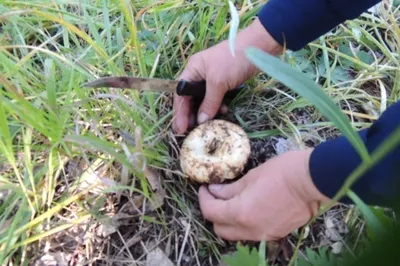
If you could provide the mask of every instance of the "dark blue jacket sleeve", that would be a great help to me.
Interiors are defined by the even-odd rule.
[[[347,20],[356,18],[368,9],[381,1],[377,0],[269,0],[258,13],[259,20],[265,28],[277,42],[289,49],[294,51],[302,48],[310,42]],[[344,136],[331,140],[329,140],[317,146],[312,153],[309,167],[312,178],[318,189],[327,196],[332,198],[338,191],[352,172],[361,162],[361,158],[346,138]],[[396,147],[393,151],[366,173],[352,186],[352,190],[360,196],[367,204],[390,206],[392,200],[400,191],[399,187],[400,175],[400,147]],[[389,107],[370,128],[358,131],[369,152],[373,152],[400,124],[400,102]],[[340,200],[345,203],[349,203],[350,201],[347,197]]]
[[[337,193],[353,170],[357,168],[361,163],[361,159],[356,151],[344,136],[339,137],[339,138],[327,141],[317,146],[311,154],[309,169],[314,182],[316,186],[322,193],[331,198]],[[357,180],[353,185],[351,189],[364,201],[368,204],[386,206],[391,205],[396,198],[399,191],[400,171],[400,145],[398,145],[380,161]],[[400,101],[390,106],[379,119],[374,122],[370,128],[359,131],[361,137],[370,154],[393,133],[396,129],[400,127]],[[350,203],[349,199],[346,197],[340,200],[344,203]]]
[[[380,0],[269,0],[261,9],[258,14],[261,23],[276,41],[282,45],[286,45],[286,48],[295,51],[304,47],[305,45],[349,19],[354,19],[374,5],[380,2]]]

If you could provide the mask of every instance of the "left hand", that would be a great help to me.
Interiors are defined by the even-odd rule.
[[[256,47],[270,54],[277,55],[283,52],[283,47],[273,39],[273,38],[265,29],[257,17],[250,25],[237,34],[235,43],[235,56],[231,56],[228,39],[191,56],[184,70],[178,78],[190,81],[198,81],[205,80],[207,83],[206,93],[204,98],[197,110],[192,102],[192,98],[188,96],[182,96],[174,95],[174,103],[173,107],[174,111],[173,130],[179,134],[184,134],[189,129],[208,120],[213,119],[218,112],[226,112],[227,108],[223,103],[223,98],[228,91],[242,84],[254,75],[260,71],[257,67],[248,60],[245,54],[245,50],[249,47]]]
[[[330,199],[321,194],[314,185],[308,170],[308,162],[312,149],[302,151],[292,151],[271,159],[251,171],[234,183],[225,185],[210,185],[208,190],[204,185],[200,189],[199,194],[200,208],[205,218],[213,222],[215,233],[222,238],[233,241],[241,240],[256,241],[275,241],[285,237],[296,229],[306,224],[318,212],[320,204],[328,202]]]

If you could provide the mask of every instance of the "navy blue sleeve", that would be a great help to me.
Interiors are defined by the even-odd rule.
[[[259,20],[265,28],[277,42],[289,49],[294,51],[302,48],[309,43],[347,20],[356,18],[368,9],[381,1],[377,0],[269,0],[258,13]],[[342,136],[325,142],[317,146],[312,153],[309,166],[311,175],[316,186],[322,193],[331,198],[337,193],[353,170],[361,163],[361,158],[346,138]],[[393,151],[361,177],[352,187],[353,191],[359,195],[367,204],[380,205],[388,205],[398,192],[400,177],[400,147],[396,147]],[[359,131],[360,136],[371,154],[400,124],[400,102],[389,107],[370,128]],[[340,202],[350,203],[349,198],[343,198]]]
[[[310,173],[314,183],[321,193],[331,198],[337,193],[353,170],[361,164],[361,159],[346,137],[342,136],[335,139],[326,141],[315,148],[311,155],[309,167]],[[368,204],[373,205],[387,206],[392,204],[396,196],[399,192],[400,170],[400,144],[370,169],[354,183],[351,189],[364,201]],[[400,101],[387,108],[380,118],[374,122],[370,128],[358,131],[370,154],[400,126]],[[347,203],[351,203],[348,197],[343,197],[340,202]]]
[[[309,43],[347,20],[356,18],[369,8],[380,2],[382,0],[269,0],[261,9],[258,14],[258,18],[264,27],[275,40],[282,45],[286,45],[286,48],[295,51],[302,48]]]

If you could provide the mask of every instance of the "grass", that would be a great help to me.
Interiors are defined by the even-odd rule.
[[[210,225],[203,220],[197,202],[197,186],[182,178],[177,159],[181,137],[173,135],[170,127],[172,119],[172,95],[118,90],[91,90],[80,86],[85,82],[104,75],[124,75],[175,79],[180,74],[189,56],[227,38],[229,33],[229,6],[226,2],[168,0],[164,1],[2,1],[0,5],[0,149],[0,261],[2,265],[31,265],[47,254],[79,264],[88,263],[122,265],[133,263],[140,265],[154,246],[159,246],[176,265],[217,265],[221,255],[234,250],[237,244],[220,240],[214,234]],[[349,118],[356,129],[368,127],[388,106],[400,98],[400,49],[399,6],[390,6],[389,10],[378,15],[364,14],[357,19],[346,23],[297,52],[287,52],[281,59],[305,73],[321,87]],[[291,138],[303,145],[313,146],[338,134],[338,130],[304,99],[274,80],[260,74],[247,84],[255,89],[232,102],[228,118],[239,124],[249,133],[255,150],[251,158],[253,167],[275,153],[274,146],[277,138]],[[344,240],[349,251],[354,252],[359,248],[364,229],[358,210],[339,205],[315,222],[299,253],[301,258],[305,247],[318,248],[323,242],[315,236],[323,231],[324,221],[335,216],[351,229]],[[263,1],[252,1],[252,7],[245,1],[239,1],[240,28],[249,23]],[[294,249],[298,237],[294,234],[287,239],[289,250]]]

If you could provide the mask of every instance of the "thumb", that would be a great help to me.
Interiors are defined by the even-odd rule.
[[[190,96],[180,96],[175,93],[174,98],[173,106],[174,114],[175,119],[173,123],[173,128],[176,133],[183,134],[187,129],[187,128],[192,126],[194,120],[195,115],[192,109]],[[179,78],[190,81],[197,81],[202,80],[202,71],[203,67],[198,55],[191,57],[187,65],[181,74]]]
[[[199,108],[198,114],[198,118],[197,119],[199,124],[203,123],[209,120],[209,119],[213,119],[214,117],[218,112],[220,108],[226,91],[220,88],[208,81],[207,84],[206,93],[204,98]]]
[[[261,166],[258,166],[258,167],[249,171],[242,177],[236,181],[232,183],[228,184],[211,184],[208,188],[211,194],[215,197],[221,199],[227,200],[231,199],[240,194],[243,190],[247,188],[247,186],[253,183],[259,178],[261,177],[262,170]]]
[[[208,188],[210,193],[215,197],[220,199],[227,200],[231,199],[239,194],[247,187],[248,183],[246,179],[242,178],[237,181],[233,183],[229,184],[210,184]]]

